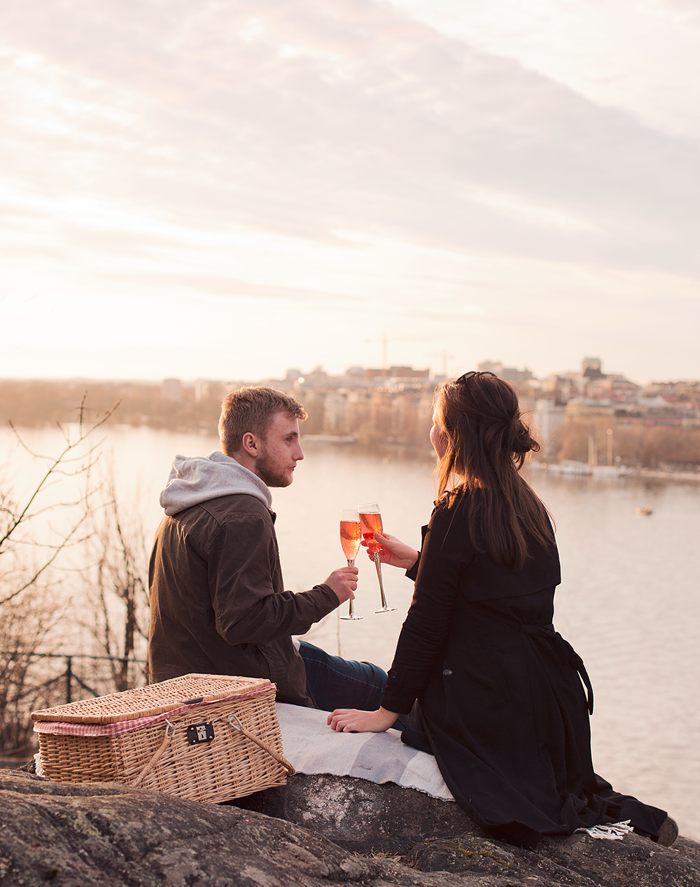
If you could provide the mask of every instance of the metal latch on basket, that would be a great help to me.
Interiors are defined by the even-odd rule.
[[[190,745],[198,744],[204,742],[211,742],[214,738],[214,732],[213,725],[209,723],[203,723],[205,724],[200,724],[188,726],[186,730],[186,735],[189,746]]]

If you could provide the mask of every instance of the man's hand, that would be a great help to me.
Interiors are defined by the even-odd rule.
[[[332,572],[325,581],[324,583],[332,588],[338,598],[339,605],[355,597],[354,593],[357,588],[357,577],[359,572],[357,567],[353,567],[346,566]]]
[[[399,715],[381,707],[377,711],[370,711],[337,709],[327,716],[327,724],[337,732],[382,732],[392,727]]]
[[[418,558],[419,554],[416,550],[402,542],[397,538],[388,534],[381,534],[375,531],[374,540],[382,545],[379,553],[380,562],[406,570],[410,569],[415,563]],[[368,549],[368,557],[373,561],[373,554]],[[366,547],[364,539],[361,544]]]

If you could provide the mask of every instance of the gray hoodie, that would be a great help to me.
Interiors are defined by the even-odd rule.
[[[160,504],[164,509],[166,515],[170,516],[202,502],[232,494],[246,494],[259,498],[270,510],[272,502],[270,490],[259,477],[232,458],[217,450],[205,457],[188,457],[181,455],[175,456],[166,487],[160,494]]]

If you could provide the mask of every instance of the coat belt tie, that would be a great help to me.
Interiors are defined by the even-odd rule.
[[[536,637],[541,637],[550,640],[556,653],[564,665],[574,668],[578,673],[586,688],[588,711],[592,716],[594,699],[592,685],[583,661],[568,641],[567,641],[555,630],[553,625],[547,625],[520,623],[520,631],[525,634]]]

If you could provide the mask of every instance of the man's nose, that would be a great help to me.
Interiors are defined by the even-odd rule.
[[[299,445],[295,454],[295,458],[298,462],[299,461],[304,459],[304,454],[302,450],[300,445]]]

